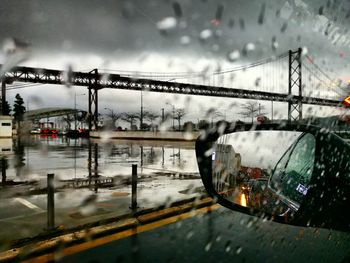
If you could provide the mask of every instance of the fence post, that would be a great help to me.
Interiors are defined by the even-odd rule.
[[[138,165],[134,164],[132,166],[132,191],[131,208],[132,210],[136,210],[137,208],[137,166]]]
[[[48,230],[52,230],[55,226],[54,217],[55,217],[54,212],[54,174],[47,174],[47,228]]]

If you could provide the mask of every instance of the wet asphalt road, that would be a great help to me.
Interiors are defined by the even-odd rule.
[[[220,209],[207,214],[187,219],[122,239],[118,240],[62,258],[57,254],[59,262],[350,262],[350,234],[323,229],[306,228],[284,225],[272,222],[264,222],[239,213],[220,208]]]

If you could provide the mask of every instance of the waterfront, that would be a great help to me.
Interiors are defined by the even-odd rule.
[[[56,190],[55,199],[55,225],[68,228],[95,221],[104,218],[126,214],[131,212],[130,208],[132,195],[131,176],[133,163],[137,165],[137,205],[139,210],[151,208],[177,201],[202,195],[204,191],[198,172],[193,142],[149,141],[131,141],[127,140],[71,139],[65,137],[35,136],[14,139],[13,144],[2,140],[2,144],[12,148],[2,156],[2,181],[0,195],[2,199],[0,218],[0,225],[4,230],[0,239],[4,241],[11,241],[14,229],[22,229],[16,233],[18,238],[30,237],[38,234],[46,229],[47,205],[47,174],[53,173],[55,178],[54,185]],[[107,181],[112,183],[103,184],[103,180]]]

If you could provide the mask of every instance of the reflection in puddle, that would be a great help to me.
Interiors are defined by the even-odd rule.
[[[36,136],[13,140],[13,153],[2,157],[1,161],[2,179],[2,186],[15,191],[13,194],[27,195],[40,194],[45,192],[47,174],[55,173],[55,185],[57,189],[79,189],[86,188],[96,193],[105,188],[113,191],[130,192],[124,189],[131,187],[131,166],[136,163],[138,169],[138,178],[140,197],[154,199],[154,189],[166,189],[161,195],[181,195],[180,191],[191,193],[187,186],[194,180],[199,182],[194,186],[198,187],[200,183],[193,142],[147,141],[113,140],[103,144],[100,140],[76,139],[70,139],[65,137],[36,135]],[[22,186],[22,188],[11,188],[14,184]],[[181,180],[181,184],[174,184],[174,180]],[[175,189],[167,190],[171,184]],[[1,191],[2,196],[6,193]]]

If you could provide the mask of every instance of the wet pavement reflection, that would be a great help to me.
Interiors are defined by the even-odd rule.
[[[48,216],[48,201],[47,188],[48,174],[54,174],[53,182],[54,190],[54,227],[61,226],[68,228],[106,218],[130,213],[136,210],[146,209],[168,204],[172,202],[200,196],[205,192],[200,179],[196,161],[194,142],[150,141],[112,140],[107,141],[95,139],[90,140],[82,138],[72,139],[64,137],[36,135],[24,138],[2,140],[0,143],[4,149],[0,159],[1,173],[0,197],[2,201],[0,208],[0,226],[3,230],[0,236],[0,242],[13,238],[13,231],[17,232],[17,239],[36,235],[46,229],[46,223]],[[136,177],[132,180],[132,165],[136,166]],[[136,204],[132,205],[132,198],[137,196]],[[136,186],[133,194],[132,185]]]
[[[13,139],[13,145],[11,150],[1,157],[2,181],[3,185],[17,184],[39,180],[46,177],[47,173],[53,173],[61,180],[68,180],[88,178],[92,176],[114,177],[121,176],[130,176],[131,164],[137,164],[142,171],[141,175],[146,175],[158,173],[183,174],[198,174],[193,142],[149,141],[138,141],[116,140],[108,141],[94,140],[90,140],[82,138],[74,139],[70,139],[65,137],[49,136],[34,136],[30,137]]]

